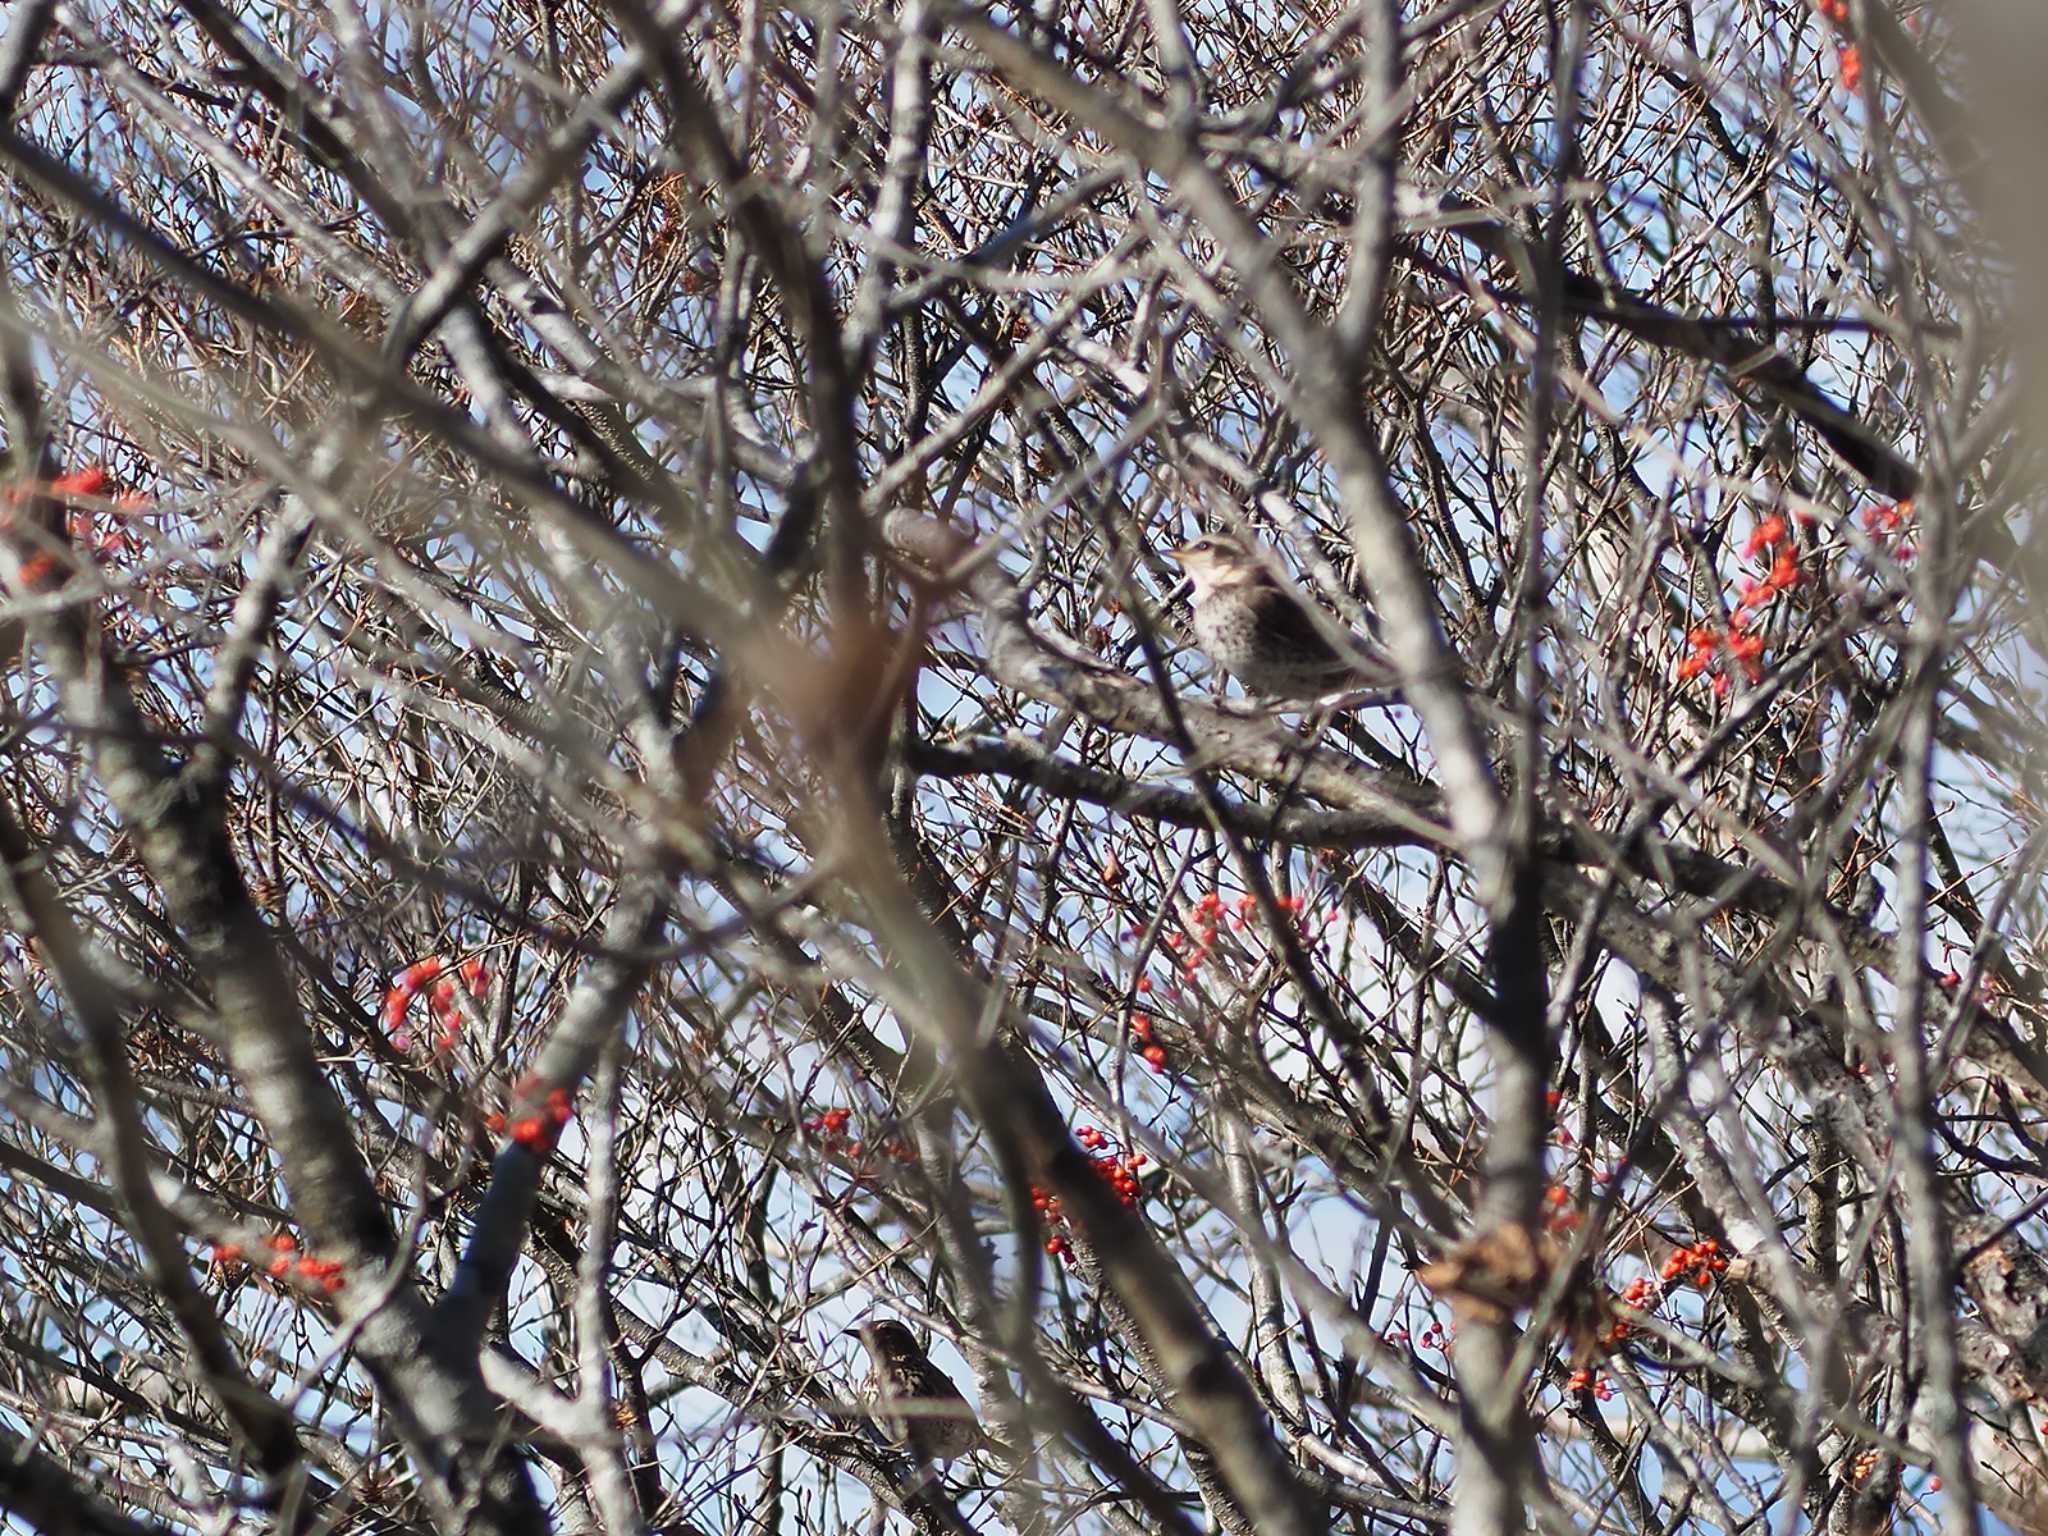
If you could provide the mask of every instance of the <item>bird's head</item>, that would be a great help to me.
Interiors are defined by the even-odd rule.
[[[894,1319],[882,1318],[869,1320],[844,1331],[846,1335],[856,1337],[878,1358],[913,1358],[922,1355],[923,1351],[912,1331],[903,1323]]]
[[[1257,556],[1241,541],[1231,536],[1213,533],[1204,535],[1170,552],[1169,556],[1185,569],[1193,586],[1193,598],[1198,603],[1213,591],[1238,587],[1266,587],[1274,585],[1274,581]]]

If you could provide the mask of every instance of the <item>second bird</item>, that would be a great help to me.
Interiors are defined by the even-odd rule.
[[[907,1450],[920,1463],[945,1463],[981,1448],[985,1437],[970,1405],[945,1374],[933,1365],[909,1327],[894,1319],[877,1319],[845,1331],[863,1342],[873,1362],[866,1386],[872,1413],[888,1439]],[[902,1411],[892,1414],[887,1410],[893,1405]]]
[[[1277,700],[1305,700],[1342,689],[1391,684],[1393,675],[1358,664],[1334,648],[1303,605],[1306,600],[1283,583],[1249,547],[1234,538],[1210,533],[1170,552],[1191,580],[1192,631],[1199,648],[1250,691]],[[1355,642],[1369,657],[1377,651],[1368,641]]]

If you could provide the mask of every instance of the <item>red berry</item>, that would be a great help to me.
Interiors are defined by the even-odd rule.
[[[103,468],[95,466],[58,477],[50,483],[51,494],[86,497],[103,495],[113,486],[112,476]]]

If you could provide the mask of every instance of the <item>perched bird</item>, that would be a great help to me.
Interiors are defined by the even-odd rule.
[[[1196,644],[1249,691],[1277,700],[1304,700],[1347,688],[1392,685],[1392,670],[1370,668],[1337,651],[1304,607],[1305,600],[1287,587],[1250,548],[1235,538],[1209,533],[1169,554],[1185,569],[1191,583],[1192,628]],[[1371,658],[1378,648],[1360,639],[1355,647]]]
[[[870,1410],[886,1437],[921,1463],[946,1463],[984,1446],[984,1435],[972,1408],[946,1375],[933,1365],[909,1327],[893,1319],[876,1319],[844,1332],[861,1340],[873,1363],[865,1386]],[[893,1406],[902,1410],[894,1415],[886,1411]]]

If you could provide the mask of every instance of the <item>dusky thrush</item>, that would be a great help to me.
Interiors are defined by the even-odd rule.
[[[1352,642],[1367,660],[1345,655],[1332,645],[1304,607],[1305,600],[1281,581],[1252,549],[1229,535],[1207,534],[1171,552],[1191,580],[1192,631],[1199,648],[1251,692],[1276,700],[1306,700],[1343,689],[1392,685],[1391,667],[1370,665],[1379,649],[1366,639]]]
[[[909,1327],[894,1319],[874,1319],[844,1332],[861,1340],[873,1362],[866,1384],[868,1408],[886,1437],[921,1463],[947,1463],[984,1445],[984,1435],[972,1408],[950,1379],[933,1364]]]

